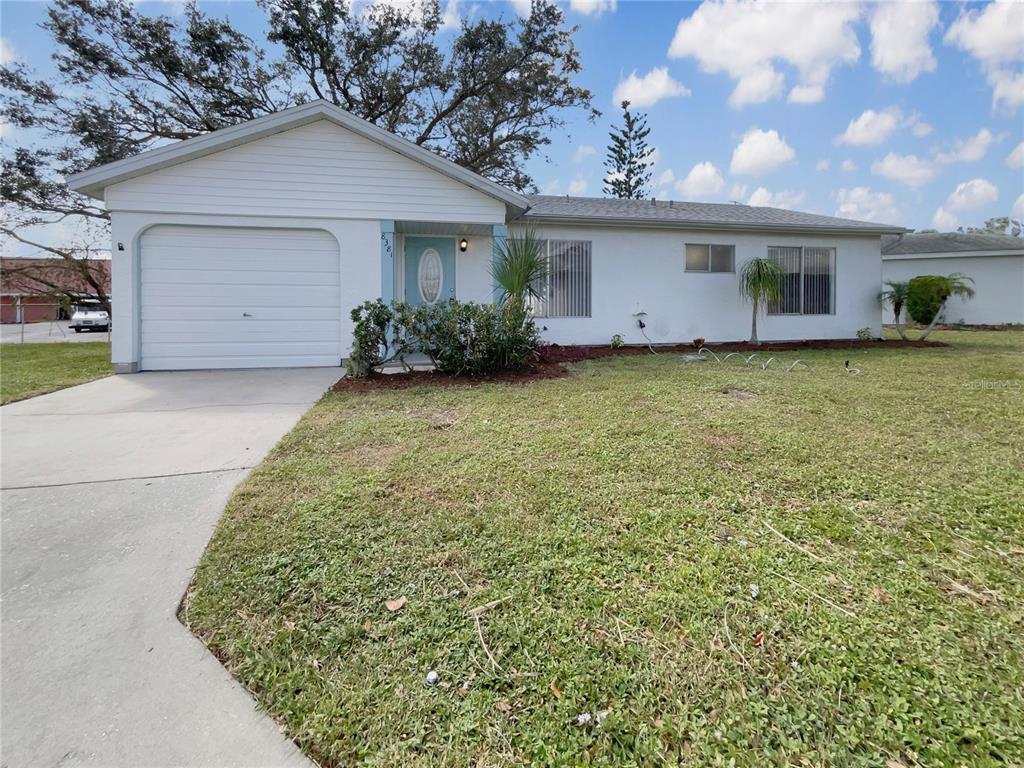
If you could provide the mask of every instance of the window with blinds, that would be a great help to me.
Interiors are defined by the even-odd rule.
[[[548,240],[541,241],[545,251],[548,269],[545,279],[535,289],[539,295],[530,302],[535,316],[551,318],[562,317],[591,317],[591,241]]]
[[[784,274],[782,292],[779,299],[769,303],[768,314],[791,314],[818,315],[834,313],[835,273],[836,252],[835,248],[768,246],[768,256],[782,267]]]

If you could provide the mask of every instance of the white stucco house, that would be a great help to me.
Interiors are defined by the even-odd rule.
[[[884,236],[882,246],[883,278],[886,282],[907,281],[919,275],[947,275],[959,272],[973,279],[976,296],[972,301],[951,296],[945,311],[946,323],[991,324],[1024,323],[1024,239],[1000,234],[955,233],[927,233]],[[891,308],[886,308],[886,322],[893,322]]]
[[[550,272],[545,298],[535,308],[545,339],[557,343],[607,344],[615,333],[631,343],[676,343],[703,337],[710,341],[743,340],[749,333],[750,309],[738,293],[737,271],[748,258],[776,257],[789,273],[786,294],[759,324],[762,339],[852,338],[861,327],[880,333],[881,235],[904,232],[902,228],[776,209],[738,205],[527,196],[511,191],[321,100],[85,171],[68,180],[72,189],[102,200],[111,214],[113,249],[113,361],[117,370],[339,365],[351,349],[350,309],[367,299],[437,301],[449,298],[487,302],[495,295],[490,273],[495,241],[528,224],[547,242]]]

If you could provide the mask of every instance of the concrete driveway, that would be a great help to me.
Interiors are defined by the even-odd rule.
[[[68,321],[54,321],[52,322],[28,323],[23,326],[16,324],[0,324],[0,343],[26,343],[91,342],[110,341],[108,332],[93,331],[77,333],[69,327]]]
[[[2,599],[2,738],[0,762],[4,766],[310,766],[214,658],[175,618],[178,602],[233,488],[341,373],[340,369],[146,373],[111,377],[0,408],[2,439],[2,562],[0,568]]]

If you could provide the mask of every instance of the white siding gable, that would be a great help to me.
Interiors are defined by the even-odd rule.
[[[108,210],[180,213],[433,221],[472,223],[503,223],[506,215],[504,204],[447,176],[326,120],[318,121],[110,186],[104,192]]]

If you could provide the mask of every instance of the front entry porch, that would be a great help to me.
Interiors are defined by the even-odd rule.
[[[381,221],[381,297],[385,302],[404,301],[414,305],[435,303],[452,299],[487,303],[495,300],[495,288],[491,274],[491,267],[496,251],[496,244],[508,235],[504,224],[472,224],[402,221]]]

